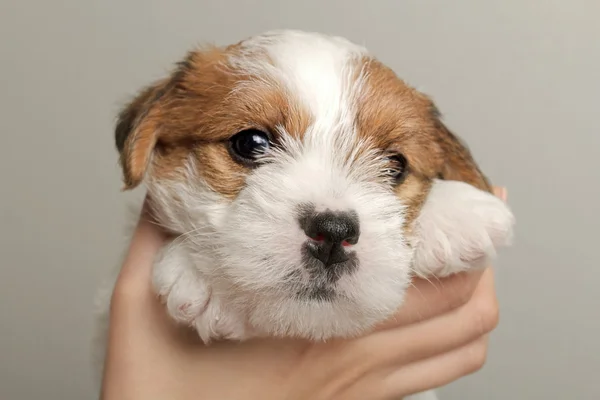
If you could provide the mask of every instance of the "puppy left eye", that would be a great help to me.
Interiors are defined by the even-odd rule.
[[[240,162],[247,163],[251,163],[255,162],[257,158],[264,154],[269,148],[271,144],[270,138],[268,134],[258,129],[248,129],[235,134],[230,140],[230,148],[233,154]]]
[[[408,161],[403,154],[395,154],[388,157],[390,163],[390,167],[389,172],[394,179],[396,184],[402,183],[408,174],[409,170]]]

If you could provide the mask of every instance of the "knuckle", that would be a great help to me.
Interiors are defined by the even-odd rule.
[[[487,360],[487,352],[488,348],[486,340],[481,339],[471,345],[467,349],[467,353],[465,357],[465,365],[464,365],[466,373],[473,373],[479,371],[485,364]]]
[[[493,298],[487,298],[483,299],[479,299],[471,304],[471,311],[475,329],[482,335],[490,332],[496,328],[499,322],[499,309],[497,301]]]
[[[473,296],[474,291],[477,284],[479,275],[475,273],[460,273],[453,276],[452,278],[458,290],[453,291],[451,301],[450,301],[452,309],[461,307],[465,305],[471,301]]]

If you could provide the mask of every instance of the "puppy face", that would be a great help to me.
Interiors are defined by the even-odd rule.
[[[489,185],[466,149],[444,126],[434,105],[426,96],[412,89],[362,48],[343,39],[299,32],[287,31],[264,34],[224,48],[213,48],[191,52],[166,79],[143,90],[121,114],[115,134],[127,189],[146,181],[158,221],[171,232],[185,236],[191,259],[196,259],[199,270],[218,294],[249,316],[250,325],[267,333],[319,337],[356,332],[397,310],[414,267],[415,254],[427,233],[420,232],[419,218],[433,185],[441,180],[466,182],[456,190],[489,191]],[[448,255],[440,247],[420,249],[424,257],[443,263]],[[470,196],[455,207],[469,207]]]

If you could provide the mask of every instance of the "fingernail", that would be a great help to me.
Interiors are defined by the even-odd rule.
[[[507,200],[507,189],[504,187],[503,187],[500,189],[499,196],[503,201],[505,201]]]

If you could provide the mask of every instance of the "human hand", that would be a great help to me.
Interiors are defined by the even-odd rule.
[[[408,292],[406,301],[397,315],[366,336],[351,340],[333,340],[326,343],[312,343],[300,340],[264,339],[239,343],[223,342],[204,347],[192,331],[175,326],[154,294],[151,285],[152,262],[164,239],[158,228],[141,217],[112,296],[109,335],[101,400],[200,399],[268,399],[311,400],[395,399],[444,385],[481,368],[486,358],[487,334],[496,327],[498,319],[498,308],[495,295],[493,274],[490,269],[460,274],[438,281],[415,280],[414,285]],[[495,193],[504,197],[499,188]]]

